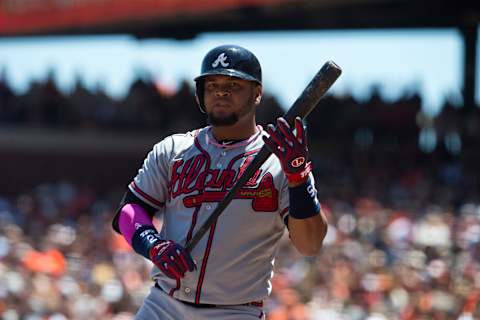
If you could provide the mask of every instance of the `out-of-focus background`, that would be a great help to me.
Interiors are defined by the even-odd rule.
[[[112,231],[110,223],[119,200],[153,144],[170,134],[206,125],[194,102],[193,78],[199,71],[202,57],[213,46],[233,42],[255,51],[263,66],[266,93],[257,117],[264,125],[282,114],[326,60],[334,60],[345,70],[342,76],[307,120],[318,191],[330,224],[322,253],[317,258],[301,258],[289,244],[287,235],[282,241],[271,296],[266,305],[269,320],[329,319],[402,319],[479,319],[478,303],[480,283],[480,137],[478,27],[480,12],[479,3],[463,1],[351,0],[244,0],[188,1],[70,0],[58,1],[0,0],[0,318],[5,320],[130,319],[149,290],[149,262],[133,253],[123,239]]]

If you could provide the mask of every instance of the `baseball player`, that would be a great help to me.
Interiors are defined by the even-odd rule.
[[[263,302],[271,292],[271,280],[275,256],[281,236],[287,227],[292,244],[304,255],[314,255],[319,252],[327,229],[327,224],[318,201],[309,159],[306,135],[301,119],[297,118],[293,129],[283,118],[278,118],[276,128],[271,124],[264,130],[255,122],[255,112],[262,96],[261,68],[257,58],[249,51],[236,45],[226,45],[209,50],[202,63],[201,73],[196,79],[196,97],[200,110],[207,114],[209,126],[186,133],[172,135],[159,142],[148,155],[134,180],[130,183],[113,222],[114,229],[122,234],[135,251],[153,262],[152,278],[155,283],[135,317],[139,320],[192,319],[264,319]],[[189,253],[183,247],[192,237],[198,227],[202,225],[265,143],[273,154],[238,192],[234,199],[193,250]],[[156,211],[163,213],[162,229],[157,231],[151,221]]]

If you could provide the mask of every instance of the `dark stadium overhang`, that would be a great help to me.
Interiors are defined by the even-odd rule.
[[[421,1],[403,0],[223,0],[171,0],[167,1],[149,0],[136,1],[126,0],[54,1],[0,0],[0,36],[43,35],[125,34],[131,34],[141,38],[148,37],[157,37],[187,39],[204,32],[290,30],[380,28],[434,28],[467,26],[476,25],[480,20],[480,5],[478,1],[459,1],[425,0]]]
[[[254,7],[245,7],[228,10],[218,14],[175,19],[170,21],[151,21],[148,28],[137,28],[130,26],[130,33],[140,38],[153,37],[172,37],[180,39],[192,38],[201,33],[211,32],[310,30],[378,29],[395,28],[451,28],[478,25],[480,18],[480,1],[475,4],[468,4],[464,1],[433,1],[381,0],[357,1],[353,0],[333,1],[320,1],[296,1],[276,6]]]

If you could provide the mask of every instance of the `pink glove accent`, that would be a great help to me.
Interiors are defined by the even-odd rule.
[[[136,230],[140,227],[145,225],[149,225],[153,226],[152,219],[146,211],[140,205],[136,204],[126,204],[121,210],[119,218],[119,228],[122,234],[128,243],[132,246],[132,237]]]

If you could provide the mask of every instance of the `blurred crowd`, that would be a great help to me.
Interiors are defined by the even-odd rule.
[[[314,258],[302,258],[289,243],[287,234],[282,240],[273,283],[273,293],[266,305],[269,320],[290,320],[323,319],[327,320],[396,319],[402,320],[425,319],[443,320],[452,319],[474,319],[480,314],[477,306],[480,284],[480,201],[472,199],[458,206],[445,200],[439,203],[424,202],[430,192],[443,194],[456,193],[451,186],[436,187],[420,176],[414,181],[405,177],[404,181],[392,181],[385,190],[372,188],[371,192],[386,193],[404,201],[395,206],[382,203],[373,195],[352,195],[343,199],[339,187],[327,180],[318,180],[319,190],[334,189],[324,193],[323,205],[329,219],[329,231],[321,254]],[[133,253],[122,237],[112,232],[111,221],[119,196],[115,194],[100,194],[87,187],[80,187],[67,182],[59,182],[41,185],[30,192],[13,197],[0,199],[0,314],[4,320],[131,319],[151,285],[148,272],[151,265],[147,260]],[[155,223],[161,226],[161,215]]]
[[[411,94],[392,102],[385,101],[374,91],[370,99],[360,103],[351,97],[327,97],[309,118],[309,135],[319,195],[329,222],[329,230],[321,254],[314,258],[301,257],[290,244],[286,233],[281,242],[271,296],[265,304],[269,320],[431,320],[468,320],[480,318],[480,205],[479,138],[479,108],[459,108],[448,103],[435,118],[422,114],[420,96]],[[6,320],[131,319],[151,286],[149,276],[150,262],[133,253],[122,237],[115,234],[111,228],[111,221],[124,188],[115,186],[105,191],[71,181],[58,181],[43,184],[17,195],[0,196],[0,317]],[[117,102],[100,92],[92,93],[80,85],[69,95],[60,93],[51,79],[44,83],[34,84],[27,93],[18,96],[0,79],[0,125],[99,130],[152,130],[163,134],[204,125],[204,119],[195,108],[192,88],[186,83],[176,92],[165,92],[148,79],[136,81],[125,98]],[[269,121],[282,112],[273,97],[266,97],[260,121]],[[160,226],[162,222],[160,217],[154,222]]]
[[[60,90],[56,84],[54,72],[49,73],[45,81],[33,81],[26,92],[17,93],[9,86],[5,73],[0,72],[0,126],[46,128],[68,130],[152,132],[162,135],[189,130],[205,125],[205,117],[199,112],[195,101],[193,81],[184,81],[175,89],[167,87],[146,73],[133,81],[125,97],[115,99],[106,94],[101,86],[88,90],[79,78],[71,91],[66,92]],[[395,101],[388,101],[382,98],[380,85],[372,85],[370,98],[359,100],[347,94],[341,97],[328,96],[321,101],[321,106],[313,110],[308,120],[309,126],[315,128],[311,133],[312,138],[321,140],[344,141],[348,143],[369,141],[374,137],[382,143],[397,144],[420,139],[421,147],[428,151],[434,150],[433,139],[439,144],[446,143],[454,152],[460,145],[470,147],[480,142],[480,109],[476,106],[463,107],[454,99],[446,99],[438,114],[423,113],[421,96],[414,90],[408,90]],[[271,123],[285,111],[276,98],[266,91],[257,112],[257,122],[261,124]]]
[[[73,89],[68,93],[60,91],[54,80],[54,74],[50,73],[45,81],[33,81],[26,93],[16,94],[0,74],[0,125],[53,128],[71,130],[104,130],[158,132],[167,133],[189,130],[205,125],[205,119],[197,109],[192,84],[185,81],[175,90],[165,87],[148,76],[140,77],[132,83],[126,96],[116,99],[109,96],[100,88],[89,91],[79,79]],[[266,95],[263,100],[259,115],[260,121],[271,115],[282,115],[282,109],[273,97]]]
[[[149,284],[148,278],[147,261],[133,254],[121,237],[114,235],[110,226],[114,208],[114,201],[99,196],[86,187],[78,188],[66,182],[41,185],[30,193],[20,195],[13,199],[1,198],[0,203],[0,312],[4,320],[17,319],[39,320],[48,319],[131,319],[131,313],[140,302]]]

